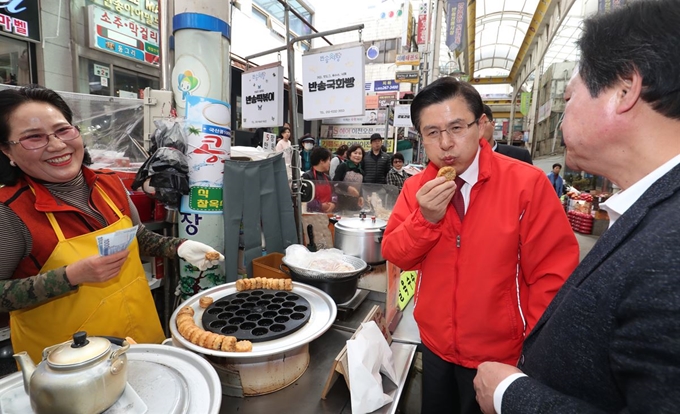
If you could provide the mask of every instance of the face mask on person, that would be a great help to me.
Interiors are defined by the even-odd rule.
[[[305,143],[304,142],[303,147],[306,150],[310,150],[312,149],[314,145],[311,143]]]

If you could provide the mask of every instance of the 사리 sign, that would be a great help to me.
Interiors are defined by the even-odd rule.
[[[272,65],[262,66],[242,73],[242,124],[244,128],[254,128],[280,126],[283,122],[283,68],[278,62]]]
[[[303,100],[304,98],[303,117],[306,120],[321,119],[331,117],[359,116],[364,114],[364,55],[364,46],[360,43],[350,44],[310,50],[302,58]]]

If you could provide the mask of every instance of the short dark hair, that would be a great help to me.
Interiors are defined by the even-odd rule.
[[[654,110],[669,118],[680,119],[680,44],[677,39],[680,16],[680,2],[676,0],[632,1],[610,12],[588,18],[583,21],[583,31],[577,43],[581,51],[579,73],[592,97],[597,97],[600,92],[612,86],[619,80],[637,71],[642,78],[641,100],[650,104]]]
[[[420,132],[420,116],[422,111],[429,106],[460,96],[465,100],[469,109],[473,114],[475,119],[479,119],[483,113],[483,103],[481,97],[476,89],[468,83],[459,81],[454,78],[449,77],[445,77],[437,80],[422,89],[415,97],[411,105],[411,119],[418,132]]]
[[[312,166],[316,166],[322,162],[330,159],[332,155],[331,151],[324,147],[316,147],[312,149],[310,156],[310,161]]]
[[[552,169],[556,168],[554,167],[560,167],[558,168],[562,169],[562,165],[560,163],[556,163],[552,165]]]
[[[403,154],[396,152],[398,153],[393,154],[391,162],[391,164],[394,164],[394,161],[397,160],[401,160],[402,162],[406,162],[405,161]]]
[[[370,136],[370,140],[371,144],[374,140],[381,140],[383,139],[379,133],[375,133]]]
[[[350,146],[347,151],[348,156],[354,152],[358,149],[361,149],[362,153],[362,158],[364,154],[365,156],[365,151],[363,147],[361,145],[357,144],[354,144]]]
[[[39,85],[31,85],[21,88],[13,88],[0,91],[0,147],[7,148],[9,145],[9,140],[11,133],[10,123],[9,121],[18,108],[24,104],[33,102],[46,103],[56,108],[64,117],[69,124],[72,124],[73,116],[72,110],[59,94],[51,89],[45,88]],[[4,153],[0,152],[0,184],[9,185],[15,185],[22,172],[19,167],[12,166],[9,159]],[[85,149],[83,164],[87,165],[91,164],[91,157]]]
[[[484,104],[483,107],[483,113],[485,114],[489,121],[493,121],[493,112],[490,107],[486,104]]]
[[[342,144],[336,149],[335,154],[337,154],[339,156],[344,156],[348,149],[348,146],[344,144]]]

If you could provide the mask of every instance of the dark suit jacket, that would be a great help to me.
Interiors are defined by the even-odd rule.
[[[526,162],[533,165],[532,159],[530,154],[528,150],[510,145],[502,144],[498,143],[496,148],[496,152],[518,160]]]
[[[504,393],[501,413],[588,413],[605,412],[628,413],[679,413],[680,407],[680,164],[658,180],[607,230],[560,290],[525,341],[518,367],[530,378],[521,378],[512,383]]]

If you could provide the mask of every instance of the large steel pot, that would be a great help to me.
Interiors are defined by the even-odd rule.
[[[381,264],[385,262],[381,252],[381,244],[384,232],[387,225],[387,221],[374,217],[368,217],[362,212],[358,218],[341,218],[335,224],[335,228],[334,247],[342,250],[344,254],[361,258],[367,263],[372,265]]]

